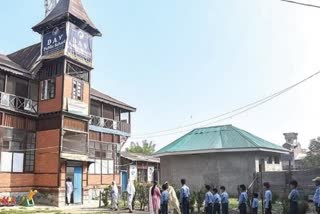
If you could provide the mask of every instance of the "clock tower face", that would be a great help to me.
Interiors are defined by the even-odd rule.
[[[45,0],[45,14],[46,16],[54,9],[57,4],[59,0]]]

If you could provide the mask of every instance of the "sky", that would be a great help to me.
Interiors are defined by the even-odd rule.
[[[283,132],[299,132],[299,140],[304,147],[308,146],[310,139],[320,136],[320,96],[320,75],[267,103],[245,113],[218,123],[204,124],[174,131],[154,134],[163,136],[148,136],[148,133],[179,127],[219,115],[269,95],[295,83],[320,70],[320,9],[295,5],[276,0],[164,0],[160,1],[144,0],[82,0],[91,19],[104,35],[100,38],[94,38],[94,69],[92,75],[92,86],[137,108],[137,112],[132,114],[132,138],[128,141],[140,141],[144,139],[153,141],[159,149],[181,136],[191,129],[203,125],[218,125],[231,124],[277,144],[284,144]],[[2,9],[0,15],[2,27],[0,35],[0,52],[7,54],[40,41],[40,36],[30,29],[44,18],[44,0],[11,0],[1,2]]]

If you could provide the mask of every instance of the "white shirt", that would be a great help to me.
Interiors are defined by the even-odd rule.
[[[73,191],[73,185],[71,181],[68,181],[67,180],[66,185],[67,194],[71,194]]]

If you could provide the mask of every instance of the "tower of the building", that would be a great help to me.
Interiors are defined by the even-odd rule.
[[[95,26],[87,14],[82,4],[81,0],[46,0],[46,17],[32,29],[42,35],[41,48],[41,67],[37,73],[37,77],[40,82],[40,93],[38,113],[39,113],[39,118],[37,134],[37,148],[51,148],[45,149],[37,150],[35,171],[42,186],[55,188],[59,195],[57,205],[64,203],[65,185],[66,176],[73,177],[78,192],[74,192],[74,203],[82,203],[86,182],[84,182],[89,164],[88,157],[89,122],[90,84],[90,73],[92,69],[92,41],[94,36],[101,36],[100,32]],[[53,160],[48,163],[48,159]],[[73,174],[69,174],[71,169]],[[54,187],[51,183],[55,183]]]

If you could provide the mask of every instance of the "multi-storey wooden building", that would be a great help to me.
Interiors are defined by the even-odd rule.
[[[88,17],[80,0],[61,0],[55,5],[48,5],[46,18],[31,29],[43,35],[41,42],[8,55],[0,55],[0,177],[0,193],[15,195],[23,194],[31,189],[38,189],[38,202],[59,206],[63,206],[65,202],[65,182],[67,177],[71,178],[74,184],[73,203],[85,203],[94,191],[115,180],[120,183],[118,161],[120,144],[125,142],[130,135],[131,114],[135,108],[91,88],[90,80],[92,68],[92,40],[94,36],[102,36],[99,31]]]

